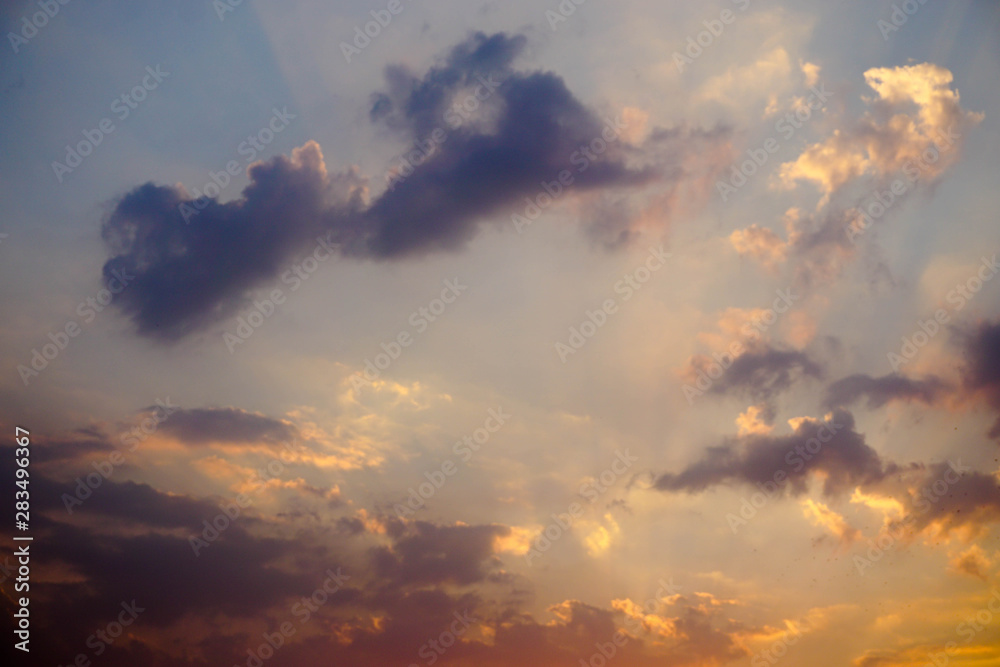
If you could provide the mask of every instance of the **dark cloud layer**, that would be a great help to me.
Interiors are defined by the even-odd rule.
[[[915,380],[896,374],[891,374],[880,377],[874,377],[863,374],[855,374],[836,381],[827,388],[824,404],[829,407],[847,407],[862,398],[866,398],[866,404],[869,409],[876,409],[893,400],[916,401],[931,404],[948,389],[948,385],[938,378],[932,376],[922,380]]]
[[[952,402],[984,402],[995,411],[1000,412],[1000,323],[986,321],[970,329],[954,329],[953,340],[962,355],[959,371],[959,380],[953,384],[933,375],[916,380],[894,373],[879,377],[862,374],[851,375],[834,382],[827,388],[823,403],[828,407],[847,407],[863,399],[868,409],[877,409],[892,401],[917,401],[926,405],[938,406]],[[1000,416],[987,434],[992,438],[1000,438]]]
[[[387,90],[373,95],[370,117],[399,135],[410,146],[430,147],[409,174],[392,180],[392,186],[369,202],[367,182],[353,169],[328,175],[319,146],[311,141],[291,155],[252,165],[242,197],[229,202],[199,200],[200,212],[184,190],[147,183],[124,195],[106,221],[102,232],[111,254],[103,269],[106,282],[122,275],[127,286],[113,300],[134,322],[140,335],[168,341],[179,339],[235,312],[259,288],[281,275],[299,252],[328,252],[334,244],[344,256],[385,260],[458,249],[475,235],[481,222],[490,216],[523,212],[526,197],[534,198],[565,169],[571,171],[573,192],[630,188],[655,182],[667,185],[689,176],[676,163],[676,156],[691,147],[724,141],[726,131],[653,133],[647,147],[629,147],[619,137],[607,142],[600,138],[618,125],[584,106],[552,72],[523,72],[512,69],[512,62],[525,46],[524,36],[477,34],[452,49],[444,60],[419,77],[398,65],[386,70]],[[451,106],[477,92],[483,100],[475,120],[448,123]],[[603,148],[588,157],[578,151],[597,139]]]
[[[211,442],[288,442],[298,435],[295,427],[288,423],[262,415],[233,408],[200,408],[198,409],[178,409],[160,426],[160,430],[190,444],[201,444]]]
[[[442,527],[426,522],[417,522],[405,527],[401,522],[393,521],[388,528],[396,534],[394,547],[379,547],[372,552],[372,560],[377,574],[395,585],[438,583],[451,582],[461,585],[482,581],[487,573],[480,564],[492,555],[495,538],[509,534],[510,529],[504,526],[448,526]]]
[[[345,515],[330,522],[350,530],[297,527],[283,532],[281,522],[255,512],[237,519],[196,556],[188,539],[221,510],[211,499],[164,492],[145,484],[107,480],[71,515],[66,513],[59,496],[73,491],[74,482],[53,480],[44,472],[55,465],[64,477],[83,474],[95,448],[89,446],[34,471],[33,535],[43,547],[32,558],[33,659],[40,664],[69,664],[80,654],[109,667],[143,664],[152,667],[205,667],[222,664],[246,664],[248,648],[256,649],[263,641],[260,632],[290,621],[298,632],[266,664],[291,667],[329,662],[350,666],[423,663],[429,654],[417,653],[461,618],[473,619],[473,627],[447,652],[448,665],[500,667],[511,664],[569,664],[593,653],[595,640],[608,641],[623,623],[622,612],[568,600],[550,608],[555,620],[537,620],[523,609],[526,582],[506,571],[496,549],[497,538],[510,535],[510,527],[499,525],[447,525],[377,516],[365,524]],[[645,637],[636,634],[621,651],[620,661],[639,667],[667,664],[714,664],[747,655],[736,640],[746,628],[697,596],[658,600],[657,609],[671,636],[658,638],[656,651]],[[127,633],[97,655],[87,638],[116,619],[122,604],[133,603],[143,610]],[[303,622],[301,601],[320,587],[328,569],[340,569],[351,578]],[[73,442],[100,443],[100,434],[75,432],[60,438],[37,438],[44,448],[55,442],[71,453]],[[3,596],[0,631],[12,632],[10,596]],[[1,478],[13,480],[13,457],[8,447],[0,459]],[[0,563],[12,559],[10,547],[0,548]],[[477,628],[481,624],[490,630],[490,640]],[[3,513],[7,525],[12,524],[7,505]],[[7,593],[10,579],[0,583]],[[169,637],[184,637],[182,645]]]
[[[964,382],[966,388],[972,392],[981,393],[995,410],[1000,411],[1000,322],[986,322],[979,325],[965,340],[965,352],[966,366]],[[989,437],[1000,438],[1000,415],[989,432]]]
[[[730,439],[721,445],[707,449],[707,456],[678,473],[665,474],[656,479],[655,486],[662,491],[695,493],[720,484],[763,484],[776,481],[775,475],[780,472],[783,476],[777,481],[792,494],[800,495],[808,491],[808,482],[814,472],[823,476],[823,494],[836,495],[860,485],[876,482],[899,470],[895,464],[883,462],[876,451],[866,444],[864,436],[856,431],[854,418],[848,411],[836,410],[828,420],[805,419],[798,423],[792,435],[752,435]]]
[[[820,379],[823,375],[823,368],[805,352],[766,345],[758,345],[747,350],[734,359],[729,367],[722,376],[714,381],[709,391],[716,394],[736,395],[754,400],[762,400],[771,398],[790,389],[795,382],[806,377]],[[702,370],[702,365],[714,363],[709,357],[699,357],[692,361],[692,366],[695,371]]]

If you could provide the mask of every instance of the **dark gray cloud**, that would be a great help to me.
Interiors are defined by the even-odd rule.
[[[69,434],[52,438],[44,438],[37,442],[32,454],[32,464],[49,464],[72,460],[89,454],[113,452],[115,448],[108,440],[106,435],[95,429],[78,429]]]
[[[957,529],[968,528],[974,533],[991,524],[1000,523],[1000,482],[995,475],[977,470],[963,463],[960,457],[949,461],[913,467],[897,478],[890,478],[870,490],[896,498],[904,508],[902,515],[894,519],[891,527],[898,529],[906,536],[913,537],[932,525],[944,534]]]
[[[1000,413],[1000,322],[985,322],[963,337],[966,366],[964,376],[964,386],[970,391],[982,394],[993,408]],[[1000,438],[1000,415],[989,432],[990,438]]]
[[[827,388],[824,403],[828,407],[846,407],[865,397],[868,409],[876,409],[893,400],[918,401],[928,404],[932,404],[949,389],[947,383],[933,376],[920,380],[914,380],[894,373],[879,377],[874,377],[863,374],[855,374],[841,379],[833,383]]]
[[[487,571],[482,564],[493,555],[494,538],[509,534],[510,528],[498,525],[466,526],[441,526],[421,521],[405,525],[397,520],[391,520],[389,530],[395,539],[392,547],[378,547],[372,551],[372,560],[376,573],[396,585],[405,585],[449,582],[464,585],[482,581],[487,577]]]
[[[749,398],[753,400],[766,400],[788,390],[798,380],[805,377],[820,379],[823,375],[823,368],[805,352],[779,348],[768,345],[758,345],[747,350],[735,359],[725,373],[712,384],[710,392],[718,394],[731,394]]]
[[[102,652],[100,664],[117,667],[140,664],[152,667],[195,667],[247,663],[247,649],[262,645],[259,624],[273,634],[286,621],[298,630],[267,663],[291,667],[334,661],[348,667],[423,662],[430,652],[417,652],[463,617],[488,626],[494,635],[488,643],[473,627],[448,651],[448,663],[497,667],[513,664],[569,664],[593,653],[595,638],[609,640],[620,625],[620,612],[570,600],[558,605],[556,621],[540,621],[522,610],[526,582],[506,571],[494,548],[495,537],[509,534],[509,527],[498,525],[443,525],[381,517],[384,532],[370,533],[365,525],[343,519],[330,522],[348,531],[295,529],[285,536],[263,516],[241,517],[195,558],[187,537],[219,509],[211,500],[163,492],[147,485],[107,480],[73,516],[64,515],[58,497],[73,485],[57,482],[39,472],[31,478],[38,495],[33,534],[44,547],[32,558],[32,629],[46,641],[32,644],[32,657],[39,664],[70,664],[79,652],[96,658],[86,639],[116,617],[123,601],[144,608],[128,635]],[[638,635],[621,648],[619,660],[637,667],[722,661],[747,655],[736,640],[747,628],[696,596],[656,601],[657,612],[679,631],[654,649]],[[304,621],[302,600],[320,587],[328,569],[340,567],[352,578]],[[7,595],[0,597],[0,630],[11,633],[13,608]],[[1,478],[12,481],[13,457],[8,447],[0,458]],[[365,540],[378,545],[366,551],[346,547]],[[161,641],[164,636],[185,638],[181,643]],[[9,547],[1,547],[0,560],[11,556]],[[9,504],[3,512],[10,526]]]
[[[289,442],[297,436],[297,429],[291,424],[259,414],[229,407],[223,408],[178,409],[158,427],[161,431],[189,444],[202,444],[210,442],[267,442],[274,443]]]
[[[791,435],[750,435],[728,439],[722,444],[708,449],[705,457],[678,473],[663,474],[655,481],[655,487],[663,491],[696,493],[717,485],[730,484],[765,484],[777,481],[780,488],[796,496],[808,491],[808,482],[814,472],[823,476],[823,493],[829,496],[841,494],[859,485],[877,482],[900,470],[896,464],[883,462],[877,452],[866,444],[864,436],[856,431],[854,417],[845,410],[835,410],[828,420],[806,419],[798,423]]]
[[[182,207],[196,204],[183,190],[146,183],[123,196],[104,223],[102,233],[111,254],[102,271],[109,285],[117,274],[128,283],[113,302],[134,321],[139,334],[166,341],[177,340],[234,313],[251,298],[253,290],[277,279],[298,252],[311,252],[321,237],[345,256],[386,260],[459,249],[478,232],[480,224],[491,216],[523,212],[526,198],[535,198],[565,170],[571,173],[573,192],[632,188],[652,183],[671,184],[692,176],[678,164],[678,155],[726,140],[727,130],[654,132],[644,148],[630,147],[618,138],[620,119],[605,119],[583,105],[555,73],[514,71],[511,64],[526,44],[523,36],[475,34],[420,77],[397,65],[386,70],[387,90],[374,94],[369,116],[411,145],[433,146],[412,170],[369,203],[366,182],[354,169],[329,175],[318,145],[311,142],[291,154],[253,165],[249,172],[250,182],[238,199],[224,204],[212,199],[187,223]],[[477,91],[483,100],[475,118],[463,123],[448,114],[456,100],[466,100]]]

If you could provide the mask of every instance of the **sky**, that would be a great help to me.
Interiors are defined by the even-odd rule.
[[[148,0],[132,3],[20,0],[0,5],[0,291],[6,307],[0,332],[0,478],[5,486],[0,558],[5,653],[15,665],[197,667],[346,666],[899,667],[1000,665],[1000,273],[997,212],[1000,208],[1000,5],[990,0],[841,2],[588,0],[498,1]]]

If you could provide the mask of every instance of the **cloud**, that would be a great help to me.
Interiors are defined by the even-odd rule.
[[[776,347],[769,344],[759,344],[751,347],[735,358],[722,375],[714,381],[709,391],[716,394],[736,395],[757,401],[769,399],[789,389],[798,380],[805,377],[820,379],[823,375],[823,368],[805,352]],[[690,360],[688,376],[706,372],[716,362],[709,356],[697,355]]]
[[[661,491],[696,493],[722,484],[774,484],[776,472],[783,474],[780,483],[784,490],[792,495],[803,495],[808,489],[808,481],[814,474],[823,479],[823,494],[829,496],[841,495],[857,486],[879,482],[900,468],[894,464],[883,462],[878,453],[865,443],[865,437],[854,430],[854,418],[848,411],[837,410],[823,420],[808,418],[790,420],[793,430],[791,435],[748,435],[729,438],[720,445],[708,448],[705,457],[677,473],[666,473],[656,479],[654,486]]]
[[[736,230],[730,234],[729,239],[734,249],[742,256],[749,256],[757,260],[769,271],[774,272],[784,260],[787,252],[787,245],[783,239],[771,229],[752,224],[746,229]]]
[[[898,201],[915,190],[931,188],[959,159],[969,132],[985,116],[961,109],[959,93],[951,87],[953,76],[949,70],[929,62],[910,66],[874,68],[865,72],[865,81],[875,93],[875,98],[863,98],[869,108],[860,118],[843,120],[825,140],[809,145],[795,160],[781,164],[774,185],[789,190],[802,182],[814,184],[822,195],[814,212],[808,214],[791,208],[785,216],[786,237],[783,241],[775,232],[754,226],[731,235],[730,241],[740,254],[755,257],[773,272],[781,258],[791,259],[796,283],[805,286],[828,283],[840,276],[843,266],[857,254],[857,239],[871,225],[903,207]],[[895,183],[898,191],[889,192]]]
[[[95,429],[77,429],[71,433],[54,437],[42,438],[33,444],[39,445],[33,451],[32,462],[36,464],[49,464],[68,461],[90,454],[103,454],[112,452],[116,449],[108,440],[104,433]]]
[[[790,186],[799,180],[812,181],[826,197],[863,174],[883,176],[897,172],[909,163],[920,162],[925,151],[953,131],[964,137],[963,131],[980,121],[983,115],[962,111],[958,92],[949,88],[954,76],[946,69],[930,62],[915,65],[890,68],[872,68],[864,73],[865,80],[878,96],[870,103],[874,111],[864,115],[855,125],[836,130],[826,141],[809,146],[795,161],[781,165],[780,178],[784,185]],[[957,151],[942,151],[937,159],[927,165],[927,178],[932,181],[957,160]]]
[[[942,406],[972,404],[982,401],[1000,413],[1000,323],[985,321],[969,329],[953,331],[953,340],[960,349],[961,358],[958,362],[958,378],[953,383],[932,375],[917,380],[894,373],[879,377],[862,374],[854,374],[838,380],[827,387],[823,403],[827,407],[847,407],[865,398],[867,409],[877,409],[892,401],[916,401],[931,406]],[[987,434],[992,438],[1000,438],[1000,416]]]
[[[375,573],[396,586],[451,582],[460,586],[483,581],[488,575],[482,564],[493,555],[495,538],[510,534],[510,528],[498,525],[468,526],[440,526],[424,521],[405,523],[396,519],[387,521],[387,531],[394,541],[392,545],[375,548],[371,555]]]
[[[898,490],[892,485],[886,485],[886,489],[902,502],[905,515],[892,523],[895,525],[905,525],[919,532],[930,530],[937,534],[945,535],[953,531],[966,531],[962,534],[968,539],[979,536],[985,526],[1000,522],[1000,482],[995,475],[968,469],[962,470],[959,459],[953,467],[948,461],[927,466],[922,473],[915,471],[906,477],[910,483],[905,490]]]
[[[249,412],[236,408],[217,408],[178,409],[160,425],[160,431],[176,438],[187,444],[199,445],[209,443],[237,443],[258,442],[279,443],[289,441],[297,437],[298,431],[293,424],[256,413]]]
[[[964,387],[967,391],[983,396],[990,406],[1000,413],[1000,322],[985,322],[963,336],[965,362]],[[989,432],[990,438],[1000,438],[1000,415]]]
[[[879,377],[874,377],[863,374],[856,374],[840,379],[827,387],[824,405],[828,407],[846,407],[865,397],[868,409],[876,409],[893,400],[912,401],[919,401],[925,404],[933,404],[949,387],[945,382],[934,376],[921,380],[914,380],[894,373]]]
[[[772,432],[775,415],[775,411],[772,406],[765,404],[758,406],[749,406],[745,412],[740,414],[736,420],[739,436],[756,435],[766,435]]]
[[[802,503],[804,515],[812,521],[815,525],[824,527],[836,537],[841,545],[849,545],[861,538],[861,532],[846,521],[843,516],[832,510],[825,504],[807,498]]]
[[[973,544],[963,551],[957,554],[950,562],[951,569],[958,573],[974,577],[984,581],[988,581],[989,572],[992,566],[992,562],[979,545]]]
[[[110,286],[117,275],[127,286],[114,296],[114,304],[134,321],[138,334],[163,341],[176,341],[236,312],[260,288],[288,269],[296,252],[334,252],[359,259],[388,260],[461,249],[490,217],[524,212],[527,198],[550,197],[541,185],[558,181],[560,172],[570,172],[572,193],[621,192],[655,184],[676,197],[679,185],[691,179],[706,199],[711,177],[726,161],[715,147],[728,146],[728,130],[654,130],[640,146],[625,142],[625,118],[603,118],[579,101],[556,73],[514,71],[511,64],[524,48],[525,37],[476,33],[419,78],[402,65],[386,68],[386,90],[374,94],[369,117],[409,143],[426,148],[407,176],[394,175],[388,188],[372,201],[367,180],[354,167],[328,174],[320,146],[311,141],[291,153],[249,167],[249,184],[238,199],[224,203],[212,199],[188,222],[183,207],[194,213],[194,203],[182,189],[146,183],[123,196],[103,225],[102,233],[111,255],[103,267],[104,279]],[[475,120],[466,123],[449,114],[456,99],[470,96],[483,102]],[[624,220],[590,223],[592,232],[608,225],[614,238],[630,239]],[[674,211],[653,197],[652,211]],[[703,168],[698,161],[718,155]]]

